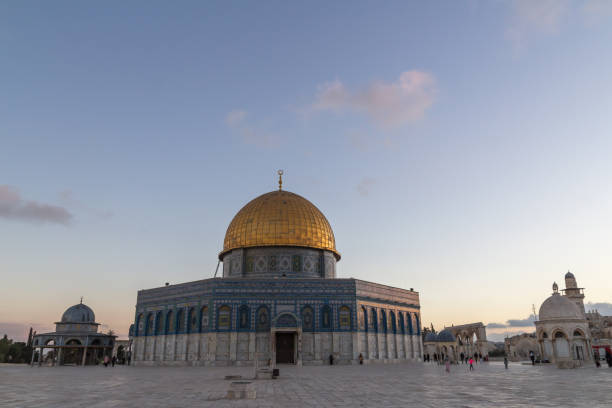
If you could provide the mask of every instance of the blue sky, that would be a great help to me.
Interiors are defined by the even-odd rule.
[[[0,266],[4,280],[0,295],[0,329],[21,324],[48,325],[83,294],[101,322],[124,334],[132,317],[138,289],[211,277],[229,220],[247,201],[276,187],[275,169],[285,169],[285,188],[312,200],[330,219],[342,257],[339,274],[421,291],[423,323],[438,326],[476,321],[503,323],[510,319],[523,319],[549,295],[551,284],[571,268],[591,302],[610,302],[611,270],[612,150],[612,8],[607,1],[543,1],[521,1],[292,3],[282,2],[107,2],[98,4],[73,2],[4,2],[0,8]]]

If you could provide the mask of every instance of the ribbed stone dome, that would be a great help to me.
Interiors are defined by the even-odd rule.
[[[62,323],[95,323],[95,315],[92,309],[86,305],[81,303],[70,307],[63,313],[61,320]]]
[[[283,190],[279,190],[264,194],[247,203],[236,215],[230,223],[225,236],[223,250],[219,255],[220,260],[227,253],[233,249],[253,247],[291,246],[320,249],[331,251],[335,255],[336,259],[340,259],[340,255],[336,250],[334,234],[328,221],[321,211],[309,201],[299,195]]]
[[[556,293],[555,293],[544,301],[539,310],[539,321],[555,319],[585,319],[577,305],[566,297]]]
[[[430,332],[426,334],[424,342],[433,342],[437,341],[437,335],[435,334],[436,333]]]
[[[440,332],[437,337],[437,341],[442,342],[453,342],[455,341],[455,337],[453,335],[449,330],[445,329]]]

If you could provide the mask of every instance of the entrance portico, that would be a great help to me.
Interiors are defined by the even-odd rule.
[[[288,312],[280,314],[272,323],[270,341],[271,359],[272,366],[279,364],[294,364],[298,366],[302,366],[301,339],[302,334],[301,323],[295,314]]]

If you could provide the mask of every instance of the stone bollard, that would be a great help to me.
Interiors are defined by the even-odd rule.
[[[230,383],[230,386],[226,396],[227,399],[256,399],[256,392],[253,384],[249,381],[235,381]]]

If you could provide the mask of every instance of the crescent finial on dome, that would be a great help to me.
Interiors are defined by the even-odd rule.
[[[284,173],[282,169],[279,169],[277,172],[277,173],[279,176],[279,191],[283,190],[282,189],[282,176]]]

